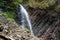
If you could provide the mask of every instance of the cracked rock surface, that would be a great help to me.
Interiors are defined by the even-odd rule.
[[[0,15],[0,40],[40,40],[36,37],[33,37],[29,31],[24,29],[22,29],[15,23],[13,23],[9,21],[2,15]]]
[[[19,26],[19,25],[14,22],[11,22],[8,20],[2,15],[0,15],[0,40],[60,40],[60,35],[59,37],[60,33],[60,26],[59,23],[57,28],[56,26],[53,32],[52,29],[54,28],[50,28],[47,30],[48,31],[44,33],[43,36],[39,37],[39,38],[35,36],[32,36],[28,29],[23,29],[20,27]]]

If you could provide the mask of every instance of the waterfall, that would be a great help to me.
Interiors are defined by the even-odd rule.
[[[29,28],[32,34],[33,34],[32,27],[29,17],[28,13],[24,7],[20,4],[19,3],[19,8],[18,12],[19,10],[18,15],[21,21],[22,28],[23,28],[28,25]]]

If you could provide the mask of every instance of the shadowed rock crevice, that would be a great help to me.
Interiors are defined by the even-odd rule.
[[[5,37],[1,35],[0,34],[0,38],[3,40],[12,40],[10,39]]]

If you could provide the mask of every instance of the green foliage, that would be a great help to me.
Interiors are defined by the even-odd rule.
[[[4,11],[16,11],[16,9],[17,5],[21,3],[23,1],[21,0],[0,0],[0,7],[4,9]]]
[[[4,15],[7,19],[13,22],[14,22],[15,12],[6,12],[0,11],[0,15]],[[0,21],[1,21],[1,20],[0,19]]]
[[[16,13],[15,14],[16,10],[16,9],[18,5],[18,4],[22,3],[23,0],[0,0],[0,8],[2,8],[4,12],[3,14],[8,20],[13,21],[14,21],[14,17]]]
[[[37,8],[38,7],[42,9],[46,9],[46,8],[55,4],[55,0],[28,0],[27,5],[28,5],[32,7]]]
[[[60,12],[60,4],[58,4],[55,8],[56,11],[59,12]]]
[[[24,4],[25,6],[29,6],[35,8],[37,8],[49,10],[57,10],[55,11],[60,12],[60,3],[59,5],[58,1],[54,0],[27,0]]]
[[[15,13],[13,12],[4,12],[3,14],[8,20],[13,21],[14,21],[14,19]]]
[[[34,8],[37,8],[37,7],[41,9],[47,9],[47,8],[51,8],[53,6],[53,8],[55,8],[55,10],[59,12],[60,11],[60,4],[56,4],[56,1],[55,0],[25,0],[24,2],[23,0],[0,0],[0,8],[2,8],[5,11],[4,14],[6,18],[8,18],[9,20],[13,20],[14,19],[14,15],[15,15],[16,9],[17,8],[18,4],[22,3],[22,4],[24,4],[25,6],[29,6]],[[55,4],[56,6],[54,6]],[[23,3],[22,3],[23,2]]]

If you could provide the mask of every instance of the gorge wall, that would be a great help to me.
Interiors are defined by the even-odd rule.
[[[60,27],[58,26],[60,21],[59,20],[60,20],[60,18],[59,18],[60,16],[59,16],[59,13],[53,10],[43,10],[43,9],[39,9],[39,8],[32,8],[32,7],[29,7],[29,10],[28,10],[30,15],[31,21],[32,22],[32,28],[35,36],[38,36],[38,37],[46,37],[47,38],[47,40],[49,39],[49,40],[54,39],[54,40],[58,40],[57,37],[60,37],[58,36],[58,33],[60,33],[60,32],[57,32],[58,31],[60,30],[58,28],[60,28]],[[57,32],[57,35],[56,34],[55,32]],[[54,37],[57,36],[57,37]],[[53,35],[53,34],[55,34]],[[54,36],[55,35],[55,36]],[[56,39],[55,39],[56,38]]]

